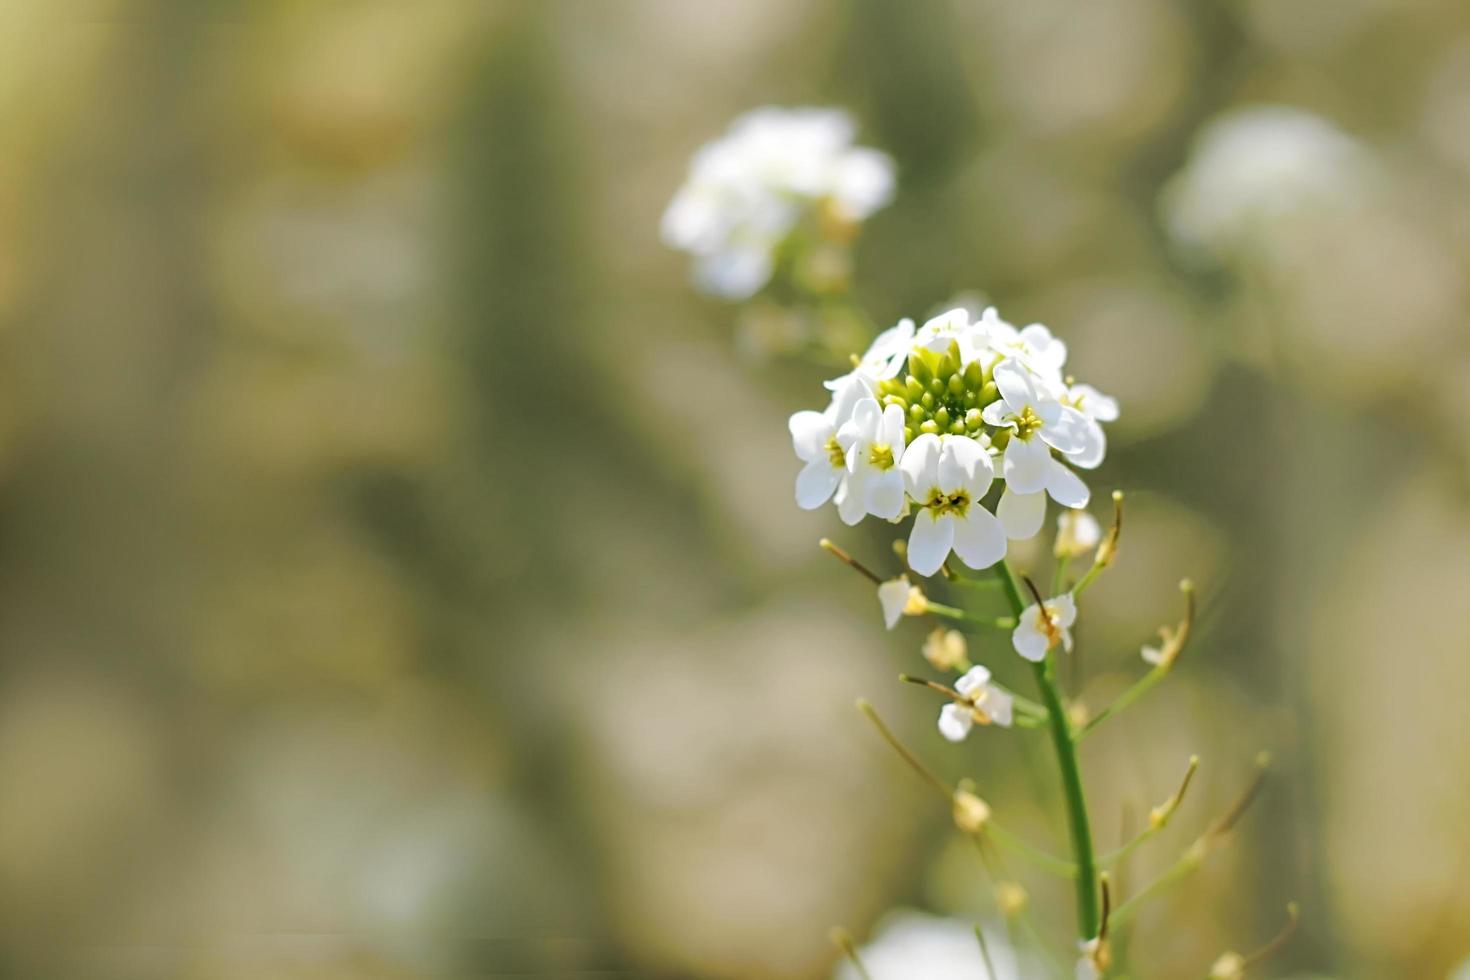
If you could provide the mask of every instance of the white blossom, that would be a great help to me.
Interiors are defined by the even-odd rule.
[[[1059,558],[1076,558],[1095,548],[1101,540],[1102,532],[1101,525],[1090,513],[1081,509],[1065,509],[1058,517],[1056,537],[1053,552]]]
[[[905,489],[903,475],[899,467],[905,451],[905,417],[902,408],[891,405],[882,410],[873,398],[864,398],[857,403],[850,420],[841,426],[837,433],[837,439],[844,452],[849,490],[866,513],[888,520],[896,519],[903,510]]]
[[[1034,975],[1001,934],[986,930],[987,947],[997,972],[992,976],[987,970],[971,923],[906,910],[889,914],[881,923],[873,940],[857,952],[871,980],[1017,980]],[[836,968],[833,980],[860,980],[861,975],[850,962],[843,959]]]
[[[1285,105],[1257,105],[1230,110],[1208,125],[1196,140],[1186,168],[1169,183],[1162,198],[1166,223],[1175,238],[1186,245],[1225,253],[1247,244],[1274,221],[1310,211],[1353,206],[1371,183],[1375,167],[1367,147],[1324,118],[1299,108]]]
[[[1066,454],[1069,462],[1086,469],[1096,468],[1102,461],[1106,452],[1106,436],[1101,423],[1115,421],[1120,416],[1117,401],[1088,384],[1072,384],[1067,387],[1062,399],[1064,405],[1076,409],[1084,418],[1081,448]]]
[[[933,575],[952,551],[970,568],[980,569],[991,566],[1006,555],[1006,537],[998,519],[980,503],[994,477],[993,462],[977,441],[964,436],[923,434],[905,450],[901,466],[907,493],[919,505],[907,548],[910,567],[921,575]]]
[[[925,601],[922,591],[912,585],[906,575],[882,582],[877,588],[878,599],[883,612],[886,627],[892,631],[904,615],[921,615],[925,608]]]
[[[1012,642],[1015,649],[1023,658],[1036,662],[1042,661],[1050,649],[1059,644],[1069,653],[1072,649],[1072,640],[1070,628],[1075,621],[1077,612],[1074,600],[1070,594],[1065,593],[1047,600],[1041,605],[1033,603],[1022,612],[1012,633]]]
[[[916,330],[913,319],[904,318],[897,324],[879,334],[873,341],[852,372],[835,379],[824,382],[824,386],[834,391],[857,375],[875,382],[893,378],[900,372],[913,345]]]
[[[952,702],[942,706],[938,725],[939,731],[950,742],[959,742],[964,740],[976,722],[1007,727],[1011,726],[1013,714],[1013,699],[1011,694],[991,683],[991,672],[983,666],[974,666],[956,681],[954,689],[965,698],[964,703]]]
[[[868,395],[868,389],[860,378],[852,378],[834,392],[827,409],[821,412],[803,411],[793,414],[788,423],[796,456],[807,465],[798,474],[796,485],[796,502],[804,509],[816,509],[845,487],[848,477],[846,453],[837,438],[840,428],[850,419],[857,403]],[[851,495],[844,493],[842,503],[846,504]]]
[[[891,199],[893,188],[892,160],[878,151],[854,146],[855,125],[850,116],[838,109],[764,107],[736,119],[725,135],[701,148],[692,159],[688,177],[664,213],[661,232],[666,243],[696,256],[696,281],[708,292],[731,299],[746,299],[765,285],[774,270],[774,252],[799,223],[825,206],[841,221],[859,223]]]

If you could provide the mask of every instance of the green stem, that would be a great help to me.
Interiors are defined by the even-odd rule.
[[[1032,664],[1033,673],[1048,713],[1049,726],[1061,774],[1073,854],[1077,870],[1075,883],[1079,935],[1084,941],[1096,937],[1099,929],[1099,913],[1096,866],[1091,831],[1073,737],[1055,680],[1052,659],[1049,653],[1044,661]],[[1014,575],[1006,562],[1002,560],[997,566],[997,573],[1018,620],[1028,603],[1024,602]]]

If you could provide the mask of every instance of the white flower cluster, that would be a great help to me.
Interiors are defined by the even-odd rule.
[[[1290,105],[1257,105],[1230,110],[1208,126],[1197,139],[1186,168],[1171,180],[1162,197],[1165,220],[1174,238],[1187,246],[1226,253],[1245,245],[1279,219],[1318,211],[1351,207],[1368,192],[1375,168],[1368,148],[1324,118]]]
[[[692,160],[687,180],[669,205],[662,219],[662,237],[667,244],[695,255],[697,283],[706,291],[731,299],[746,299],[766,285],[775,269],[777,250],[803,220],[816,216],[846,227],[855,226],[891,200],[895,184],[892,159],[877,150],[854,146],[855,125],[849,114],[837,109],[763,107],[734,120],[726,135],[702,147]]]
[[[1106,441],[1102,424],[1118,418],[1116,401],[1063,375],[1067,347],[1040,323],[1017,329],[989,308],[974,322],[963,308],[950,311],[917,328],[907,319],[880,335],[850,373],[826,383],[833,396],[826,410],[796,412],[789,424],[796,454],[805,465],[796,479],[797,505],[812,510],[833,499],[844,522],[854,525],[869,515],[892,521],[916,514],[907,549],[909,566],[923,576],[936,573],[951,552],[972,569],[987,568],[1005,557],[1008,541],[1033,537],[1043,525],[1047,496],[1066,507],[1085,507],[1090,490],[1070,467],[1094,468],[1104,460]],[[993,512],[982,501],[997,481],[1003,485]]]

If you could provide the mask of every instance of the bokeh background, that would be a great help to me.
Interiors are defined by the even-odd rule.
[[[1470,952],[1470,342],[1470,8],[1455,0],[697,0],[452,0],[291,3],[5,0],[0,5],[0,935],[0,974],[17,977],[309,978],[463,976],[825,977],[834,923],[862,936],[895,905],[983,920],[995,905],[947,818],[851,708],[864,694],[947,776],[973,775],[1009,825],[1060,851],[1051,759],[1039,737],[990,731],[953,750],[932,730],[933,700],[894,678],[919,667],[920,624],[883,634],[871,590],[814,547],[828,533],[886,572],[898,570],[881,527],[854,531],[792,505],[787,414],[820,404],[822,369],[738,344],[735,310],[693,292],[684,259],[657,242],[658,218],[695,148],[760,103],[846,105],[899,165],[900,194],[861,239],[857,293],[877,324],[932,313],[953,295],[985,296],[1015,321],[1045,320],[1070,342],[1073,368],[1124,405],[1097,488],[1130,491],[1123,556],[1084,604],[1077,691],[1096,707],[1140,670],[1137,647],[1177,614],[1180,576],[1200,583],[1204,623],[1169,684],[1083,750],[1099,838],[1114,843],[1170,790],[1192,751],[1204,766],[1178,819],[1129,871],[1136,883],[1162,867],[1239,791],[1258,749],[1273,752],[1272,777],[1233,845],[1139,923],[1131,944],[1142,976],[1199,976],[1222,949],[1255,947],[1299,899],[1304,927],[1269,975],[1438,978]],[[1211,121],[1253,103],[1297,105],[1342,129],[1372,175],[1307,207],[1268,216],[1226,250],[1185,250],[1171,235],[1165,189]],[[1027,880],[1059,943],[1070,926],[1064,891]]]

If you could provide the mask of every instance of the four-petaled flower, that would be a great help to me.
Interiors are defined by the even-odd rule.
[[[966,738],[974,724],[994,724],[1008,728],[1012,722],[1013,697],[1008,692],[992,683],[990,670],[982,666],[974,666],[956,681],[955,689],[964,700],[951,702],[942,707],[938,723],[939,732],[949,741],[960,742]]]
[[[1045,515],[1045,494],[1066,507],[1085,507],[1091,493],[1078,476],[1050,453],[1052,448],[1065,455],[1088,449],[1087,418],[1077,409],[1052,396],[1043,380],[1016,359],[1005,359],[996,365],[992,374],[1001,398],[985,407],[982,418],[989,425],[1011,430],[1004,452],[1003,473],[1007,486],[996,509],[1009,537],[1016,539],[1032,538],[1039,530]]]
[[[1012,634],[1013,646],[1023,658],[1037,662],[1042,661],[1049,650],[1059,644],[1069,653],[1073,649],[1070,628],[1075,621],[1077,612],[1074,600],[1070,594],[1064,593],[1039,604],[1033,603],[1022,612]]]
[[[921,575],[931,575],[938,571],[952,550],[969,567],[983,570],[1005,557],[1007,538],[997,517],[980,504],[993,479],[995,470],[988,454],[975,440],[961,436],[922,434],[906,449],[900,466],[908,494],[919,505],[907,547],[909,566]]]
[[[860,377],[848,379],[835,390],[828,408],[821,412],[807,410],[793,414],[788,422],[796,456],[807,465],[798,474],[796,485],[796,501],[801,508],[810,510],[819,507],[836,494],[839,498],[839,509],[845,520],[852,512],[854,495],[845,491],[848,476],[846,454],[838,439],[838,430],[851,416],[857,403],[870,393]],[[855,523],[863,517],[860,508],[848,523]]]
[[[866,397],[855,405],[852,418],[837,431],[837,440],[844,453],[849,483],[849,494],[855,497],[863,512],[884,519],[896,519],[903,512],[905,484],[899,467],[905,451],[905,420],[903,410],[893,404],[882,410],[876,400]]]

